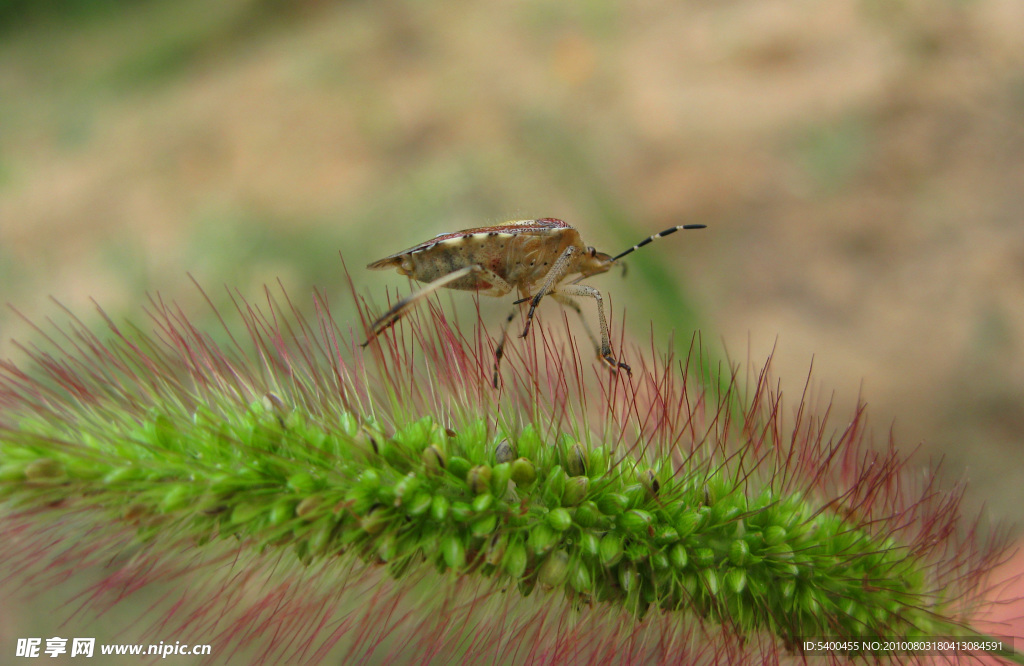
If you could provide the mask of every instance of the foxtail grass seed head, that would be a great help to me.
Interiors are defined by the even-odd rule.
[[[252,644],[262,663],[297,661],[485,663],[761,663],[801,652],[801,639],[942,635],[973,636],[972,621],[983,608],[987,577],[1005,549],[958,513],[961,490],[943,490],[933,473],[914,472],[895,449],[870,450],[863,407],[838,426],[812,401],[786,407],[763,370],[751,386],[715,373],[698,341],[685,359],[647,357],[635,348],[632,377],[590,363],[540,325],[524,346],[508,344],[501,389],[491,387],[494,341],[484,330],[455,327],[437,308],[420,308],[363,351],[353,321],[336,321],[323,295],[315,294],[309,319],[287,296],[268,292],[265,304],[237,300],[236,324],[225,323],[224,347],[162,300],[149,304],[154,333],[115,325],[94,332],[73,317],[47,338],[54,348],[24,347],[28,362],[0,364],[0,556],[24,584],[56,586],[70,570],[113,567],[87,598],[97,611],[120,605],[126,590],[182,581],[180,596],[150,609],[151,633],[180,625],[182,641],[216,643],[217,659]]]

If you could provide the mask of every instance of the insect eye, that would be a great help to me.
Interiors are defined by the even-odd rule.
[[[594,247],[590,247],[589,250],[589,254],[591,257],[595,257],[596,255],[596,250]]]

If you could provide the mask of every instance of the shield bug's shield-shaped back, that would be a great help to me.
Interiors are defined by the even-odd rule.
[[[424,288],[399,301],[372,324],[366,344],[395,323],[422,299],[442,288],[476,291],[485,295],[501,297],[516,289],[520,295],[505,323],[495,355],[493,383],[497,387],[499,366],[503,353],[507,331],[520,303],[530,302],[522,337],[528,335],[537,306],[544,297],[549,296],[583,316],[576,297],[594,298],[597,304],[600,341],[595,338],[584,318],[583,323],[601,359],[612,369],[630,371],[630,367],[612,357],[607,321],[600,292],[591,286],[579,284],[582,280],[610,270],[620,259],[651,242],[680,230],[706,228],[703,224],[675,226],[653,235],[615,256],[600,252],[585,244],[575,228],[558,219],[543,218],[534,220],[523,220],[439,235],[432,239],[369,264],[370,269],[395,268],[401,274],[427,284]]]

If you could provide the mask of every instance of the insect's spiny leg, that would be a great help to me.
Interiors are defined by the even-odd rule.
[[[569,262],[573,254],[577,249],[570,244],[555,262],[548,273],[542,286],[533,299],[529,310],[527,316],[526,324],[523,332],[520,337],[525,337],[528,335],[536,308],[543,297],[552,291],[558,283],[565,275],[567,271]]]
[[[686,225],[680,225],[668,228],[658,233],[648,237],[639,243],[612,258],[612,261],[615,261],[650,243],[656,239],[662,238],[679,230],[688,229],[699,229],[706,228],[706,224],[688,224]]]
[[[601,346],[583,315],[581,307],[577,301],[566,294],[563,287],[550,294],[554,299],[563,305],[572,309],[576,312],[594,348],[601,355]]]
[[[372,324],[366,341],[360,346],[365,347],[382,332],[395,324],[413,307],[421,300],[436,291],[468,275],[481,273],[485,270],[477,264],[454,271],[431,282],[424,287],[398,302],[376,320]]]
[[[492,383],[494,388],[498,388],[499,370],[499,366],[504,354],[504,349],[507,339],[507,332],[509,327],[514,319],[518,308],[514,307],[523,300],[515,302],[513,308],[502,327],[500,339],[495,351],[495,357]]]
[[[631,367],[627,364],[616,360],[612,355],[608,325],[603,306],[603,298],[596,288],[586,285],[565,285],[558,288],[557,292],[569,301],[568,296],[584,296],[594,298],[597,303],[600,332],[600,344],[597,348],[598,355],[613,369],[623,369],[631,376]]]

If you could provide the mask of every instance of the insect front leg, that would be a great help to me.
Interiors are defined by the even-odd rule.
[[[631,369],[629,365],[616,361],[612,354],[609,338],[609,330],[603,306],[603,298],[601,294],[596,288],[586,285],[571,284],[558,287],[553,296],[560,295],[567,300],[571,301],[571,296],[581,297],[585,296],[594,298],[597,302],[598,316],[600,331],[600,344],[597,348],[599,356],[613,369],[624,369],[631,377]],[[576,305],[577,312],[580,312],[577,303]]]
[[[535,310],[542,298],[553,290],[558,283],[566,274],[572,256],[576,250],[575,246],[570,245],[558,258],[548,273],[542,286],[532,300],[528,313],[525,327],[520,337],[526,337],[530,330]]]
[[[365,347],[373,339],[385,330],[396,323],[421,300],[439,289],[443,288],[456,281],[471,274],[481,274],[489,271],[478,265],[472,265],[452,272],[429,283],[422,289],[399,301],[386,312],[373,322],[368,339],[361,345]]]

